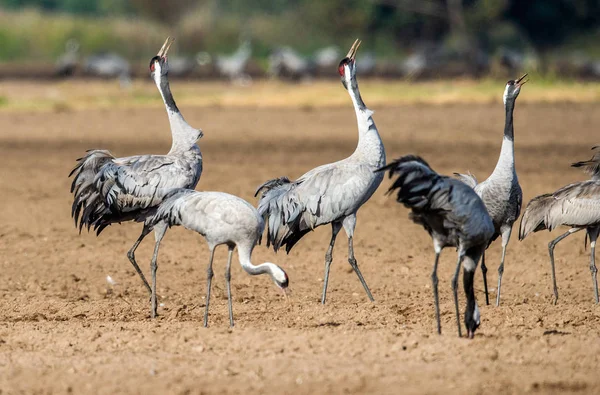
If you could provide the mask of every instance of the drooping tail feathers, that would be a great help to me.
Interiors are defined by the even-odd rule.
[[[258,211],[263,217],[267,226],[267,247],[272,246],[276,253],[281,246],[285,246],[287,254],[297,242],[306,234],[312,230],[312,226],[307,221],[304,215],[305,207],[295,190],[298,184],[290,181],[287,177],[281,177],[266,182],[257,188],[255,196],[262,192],[258,207]]]
[[[593,179],[595,180],[600,179],[600,151],[596,152],[590,160],[585,161],[575,162],[570,166],[578,168],[580,167],[584,167],[584,172],[590,175],[592,180]],[[592,147],[592,151],[600,148],[600,146],[596,146]]]
[[[523,240],[527,235],[533,232],[537,232],[542,230],[547,229],[546,221],[546,217],[549,210],[550,206],[554,199],[552,194],[544,194],[534,198],[528,203],[520,222],[519,233],[519,240]]]
[[[408,155],[398,159],[379,169],[376,171],[384,171],[389,170],[389,177],[398,176],[388,191],[388,194],[397,189],[397,201],[404,204],[406,207],[419,210],[424,209],[435,209],[437,205],[431,199],[439,199],[441,196],[436,196],[435,192],[439,189],[439,182],[443,178],[429,167],[427,162],[420,157],[413,155]]]
[[[169,227],[179,225],[181,225],[181,208],[184,201],[180,198],[184,196],[196,193],[196,191],[194,190],[182,188],[178,188],[168,192],[161,203],[155,210],[146,220],[146,224],[152,227],[163,220]]]
[[[477,180],[475,176],[470,172],[467,173],[469,174],[454,173],[457,179],[458,179],[470,187],[474,189],[477,185]]]
[[[88,150],[84,157],[77,159],[78,165],[70,172],[69,177],[75,175],[71,186],[71,191],[74,195],[74,199],[71,213],[80,232],[85,224],[89,230],[92,225],[98,235],[110,222],[102,221],[103,217],[111,214],[102,197],[102,188],[107,187],[103,184],[98,185],[98,176],[103,166],[115,158],[108,150]]]

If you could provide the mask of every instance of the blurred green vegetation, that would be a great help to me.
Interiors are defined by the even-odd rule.
[[[391,57],[401,56],[421,42],[438,43],[449,47],[472,46],[492,54],[500,47],[551,55],[563,51],[582,51],[591,56],[600,55],[600,1],[594,0],[268,0],[0,0],[0,61],[52,60],[64,52],[66,40],[73,38],[79,41],[82,54],[87,54],[109,49],[119,52],[132,60],[145,60],[167,33],[176,36],[178,52],[191,54],[197,51],[227,52],[236,48],[242,38],[251,38],[255,57],[264,59],[272,47],[289,44],[304,54],[331,44],[343,46],[357,37],[369,42],[369,49],[380,55]]]

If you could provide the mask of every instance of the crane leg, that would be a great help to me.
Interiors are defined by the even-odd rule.
[[[561,241],[568,236],[583,229],[584,228],[571,228],[566,232],[553,240],[548,244],[549,253],[551,266],[551,272],[553,285],[554,299],[554,304],[557,304],[558,298],[558,290],[557,286],[555,270],[554,251],[555,246]]]
[[[127,256],[129,260],[140,277],[149,293],[150,295],[152,292],[151,288],[143,273],[137,263],[135,259],[135,252],[138,247],[144,238],[151,232],[152,228],[149,227],[145,225],[139,237],[129,251],[128,250]]]
[[[482,256],[481,265],[482,274],[483,276],[484,290],[486,302],[486,305],[489,305],[489,296],[488,292],[487,275],[487,268],[485,264],[485,251]]]
[[[595,301],[598,305],[599,301],[598,287],[597,278],[597,274],[598,270],[595,264],[595,246],[598,236],[600,229],[596,228],[591,228],[593,229],[588,229],[588,233],[590,240],[591,253],[590,258],[590,269],[592,277],[593,284],[595,296]]]
[[[504,265],[507,245],[510,239],[511,234],[512,230],[512,226],[508,226],[502,230],[502,250],[501,263],[498,269],[498,281],[496,301],[496,306],[499,306],[500,302],[501,292],[502,277],[504,270]]]
[[[234,325],[232,305],[231,286],[230,282],[231,278],[231,274],[230,272],[231,268],[231,264],[233,252],[234,249],[231,247],[229,247],[228,258],[225,275],[227,289],[229,314],[230,326],[233,327]]]
[[[362,275],[358,267],[358,264],[354,256],[353,243],[353,237],[348,237],[348,250],[349,248],[348,256],[349,256],[348,260],[351,266],[357,275],[366,292],[369,299],[373,303],[374,299],[367,284]]]
[[[462,337],[461,325],[460,320],[458,302],[458,278],[460,270],[461,263],[464,253],[460,250],[454,275],[452,279],[451,285],[453,293],[455,309],[456,316],[458,329],[458,333],[459,337]]]
[[[208,267],[207,272],[207,291],[205,311],[204,318],[204,328],[208,327],[208,317],[209,307],[211,292],[211,285],[212,279],[214,275],[212,267],[214,256],[214,247],[211,247],[210,251],[210,255]]]
[[[325,267],[324,282],[321,302],[325,305],[330,268],[332,261],[332,255],[335,242],[337,236],[342,227],[340,222],[332,222],[332,236],[330,242],[330,244],[325,256]]]
[[[166,225],[162,223],[154,227],[155,233],[155,239],[156,241],[153,256],[151,262],[151,275],[152,279],[151,296],[151,318],[155,318],[157,315],[157,302],[156,283],[157,261],[158,254],[161,241],[165,234],[167,229]]]
[[[437,330],[438,334],[441,334],[441,327],[440,312],[439,305],[438,284],[438,280],[437,271],[440,253],[436,251],[434,264],[433,271],[431,276],[434,296],[435,314],[436,314]]]

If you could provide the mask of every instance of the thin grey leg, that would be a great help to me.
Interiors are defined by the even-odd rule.
[[[553,284],[554,298],[554,304],[557,304],[558,298],[558,290],[557,286],[555,270],[554,251],[555,246],[561,241],[568,236],[583,229],[581,228],[571,228],[566,232],[553,240],[548,244],[549,253],[551,266],[551,272]]]
[[[438,286],[438,282],[437,271],[440,253],[436,252],[434,264],[433,271],[431,276],[434,296],[435,314],[436,314],[437,330],[438,334],[441,334],[441,327],[440,312],[439,303]]]
[[[348,237],[348,256],[349,256],[348,260],[353,269],[357,275],[365,290],[370,301],[373,302],[374,300],[369,288],[360,271],[356,260],[354,256],[353,243],[353,237]]]
[[[458,302],[458,279],[462,258],[463,256],[461,251],[459,254],[456,269],[451,283],[454,299],[456,318],[457,319],[458,333],[459,337],[462,337],[461,325],[460,320]]]
[[[595,301],[598,305],[599,301],[599,296],[597,278],[597,274],[598,270],[595,264],[595,246],[598,235],[599,229],[594,228],[593,230],[588,229],[588,233],[590,240],[591,253],[590,258],[590,269],[592,277],[593,285],[594,289]]]
[[[332,255],[335,242],[336,238],[338,234],[341,229],[341,223],[335,221],[332,225],[332,236],[330,242],[330,244],[325,256],[325,267],[324,282],[321,302],[325,305],[326,299],[326,295],[327,291],[330,268],[332,261]]]
[[[229,249],[228,260],[225,275],[226,283],[228,298],[229,318],[230,322],[230,326],[233,327],[234,325],[233,313],[232,306],[232,300],[230,280],[231,280],[231,274],[230,272],[233,252],[233,248],[230,247]]]
[[[496,306],[499,306],[500,302],[501,292],[502,278],[504,270],[504,265],[506,253],[507,246],[511,236],[512,228],[510,225],[503,230],[501,235],[502,239],[502,252],[501,261],[500,265],[498,269],[498,284],[497,289]]]
[[[138,247],[144,238],[151,232],[151,228],[144,225],[144,227],[141,234],[129,251],[128,250],[127,256],[129,260],[140,277],[149,293],[150,295],[152,292],[151,288],[143,273],[137,263],[135,259],[135,252]]]
[[[489,296],[488,292],[487,275],[487,268],[485,264],[485,251],[482,256],[481,264],[481,268],[483,277],[484,288],[486,303],[486,305],[489,305]]]
[[[204,319],[204,327],[208,327],[208,316],[210,299],[211,291],[211,285],[212,279],[214,275],[212,268],[213,261],[214,255],[214,249],[215,248],[211,247],[210,251],[209,266],[208,264],[207,275],[207,290],[206,303]]]
[[[161,241],[165,234],[167,227],[163,224],[155,227],[155,237],[156,241],[153,256],[151,262],[151,275],[152,279],[151,296],[151,317],[154,318],[157,316],[157,304],[156,283],[157,261],[158,254]]]

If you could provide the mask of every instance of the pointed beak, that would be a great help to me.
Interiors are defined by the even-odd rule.
[[[291,291],[288,290],[288,288],[279,288],[281,289],[285,299],[288,304],[292,304],[291,303],[290,297]]]
[[[167,37],[163,45],[157,54],[157,56],[159,56],[163,58],[166,57],[168,50],[169,52],[170,47],[174,41],[175,40],[171,37]]]
[[[361,43],[362,42],[358,39],[356,39],[349,51],[350,52],[345,56],[353,61],[355,60],[356,53]]]
[[[469,339],[473,339],[474,337],[474,331],[468,330],[468,334],[467,334]]]
[[[519,87],[520,87],[525,84],[525,83],[529,81],[528,77],[527,79],[525,78],[529,75],[526,73],[516,81],[516,85]]]

